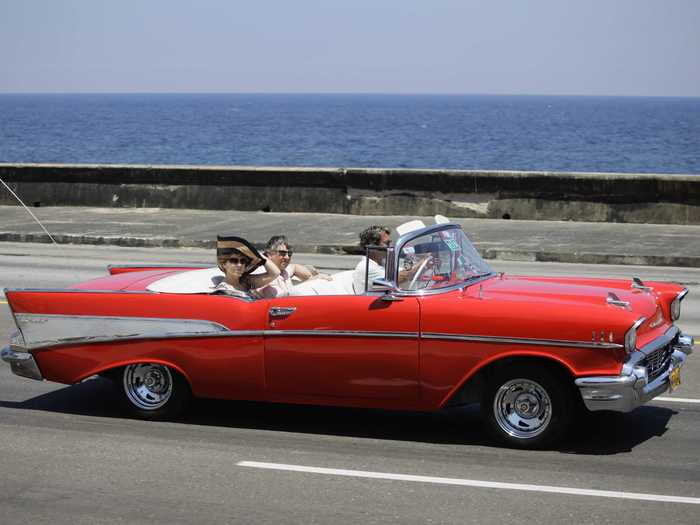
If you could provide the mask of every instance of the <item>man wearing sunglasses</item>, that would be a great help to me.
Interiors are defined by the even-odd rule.
[[[290,247],[286,236],[282,235],[278,235],[270,238],[267,243],[264,252],[265,256],[271,260],[280,269],[281,273],[276,279],[266,286],[256,291],[263,297],[268,298],[290,296],[295,282],[302,282],[314,278],[321,278],[330,279],[330,277],[319,273],[316,269],[311,266],[306,266],[299,264],[291,263],[291,259],[293,255],[293,251]]]

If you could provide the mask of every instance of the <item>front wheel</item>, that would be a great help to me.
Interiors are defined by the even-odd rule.
[[[562,438],[570,426],[573,410],[572,397],[563,378],[544,367],[527,364],[511,365],[496,372],[487,383],[482,404],[482,413],[489,430],[494,437],[510,446],[529,449],[546,447],[554,444]]]
[[[141,419],[171,419],[181,414],[185,409],[191,397],[190,387],[186,380],[174,370],[164,365],[153,363],[139,363],[126,366],[122,370],[121,380],[123,397],[127,408],[132,415]]]

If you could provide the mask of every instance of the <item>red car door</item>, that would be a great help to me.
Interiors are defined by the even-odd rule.
[[[335,398],[413,400],[419,397],[419,306],[416,298],[409,297],[396,301],[386,301],[377,296],[360,295],[287,297],[269,300],[268,327],[265,333],[265,354],[266,388],[273,398],[281,394]]]

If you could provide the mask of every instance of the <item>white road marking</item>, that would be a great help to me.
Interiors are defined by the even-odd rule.
[[[700,399],[684,398],[661,397],[658,397],[653,399],[653,401],[671,402],[684,403],[691,403],[700,404]]]
[[[556,486],[510,483],[454,478],[449,478],[364,471],[304,466],[250,461],[242,461],[237,463],[238,466],[265,469],[349,477],[404,481],[474,487],[562,494],[648,501],[677,503],[694,504],[700,505],[700,498],[654,494],[584,489]]]

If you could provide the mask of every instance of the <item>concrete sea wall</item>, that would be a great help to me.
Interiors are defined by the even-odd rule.
[[[509,218],[523,220],[558,220],[676,224],[700,224],[700,176],[639,174],[490,171],[468,171],[425,169],[303,168],[221,166],[0,164],[0,177],[30,205],[42,206],[146,207],[288,212],[310,212],[367,215],[432,215],[437,213],[458,218]],[[16,204],[11,195],[3,189],[0,193],[0,205]]]

